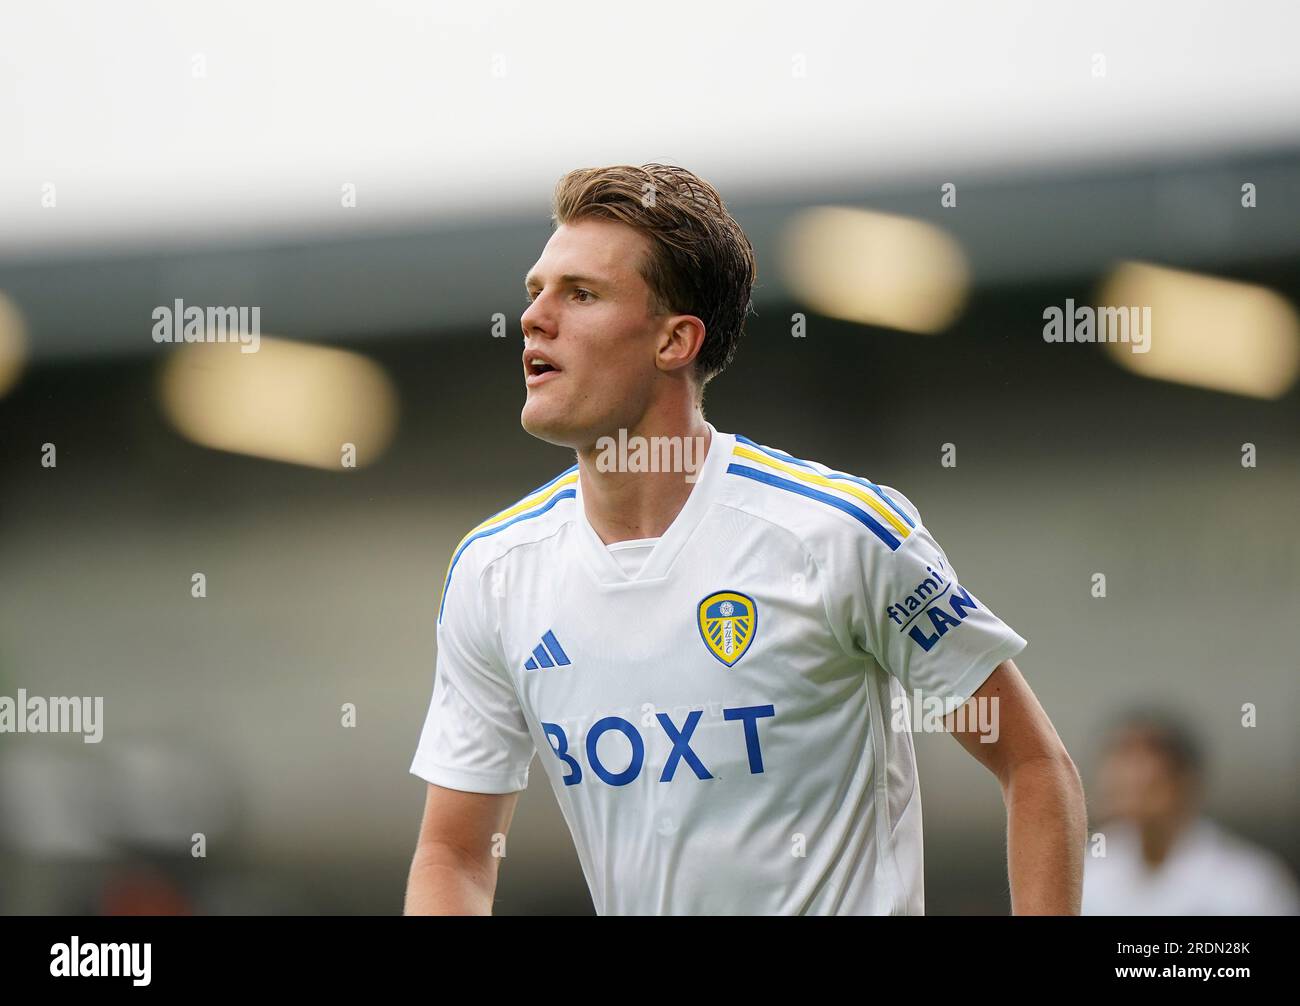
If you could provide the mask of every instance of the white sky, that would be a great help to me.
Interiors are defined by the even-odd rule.
[[[1066,4],[1004,0],[856,4],[833,0],[764,3],[657,2],[455,3],[192,2],[7,0],[0,9],[0,251],[11,257],[68,245],[204,241],[254,232],[367,227],[524,209],[544,219],[553,181],[571,166],[668,160],[700,172],[729,194],[778,186],[804,189],[826,177],[877,179],[1062,163],[1241,144],[1294,142],[1300,135],[1300,6],[1292,3],[1099,0]],[[357,184],[357,210],[340,210],[340,186]],[[55,183],[57,208],[41,208],[42,184]],[[1093,53],[1105,54],[1106,77],[1093,76]],[[791,73],[797,53],[806,58],[806,77]],[[207,77],[192,76],[195,55],[205,60]],[[493,76],[493,54],[501,54],[505,76]]]

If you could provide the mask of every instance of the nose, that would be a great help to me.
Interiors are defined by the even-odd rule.
[[[553,334],[553,322],[550,316],[547,297],[544,292],[527,305],[521,316],[521,325],[525,340],[530,336],[541,336]]]

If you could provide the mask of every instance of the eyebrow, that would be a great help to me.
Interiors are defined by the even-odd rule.
[[[566,274],[559,277],[559,282],[563,284],[585,283],[591,285],[601,285],[602,281],[593,277],[589,277],[577,274]],[[524,284],[526,289],[530,288],[538,284],[538,277],[531,273],[524,278]]]

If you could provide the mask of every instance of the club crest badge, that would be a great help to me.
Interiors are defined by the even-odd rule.
[[[755,636],[757,624],[757,611],[755,602],[749,596],[733,591],[721,591],[707,596],[699,603],[697,612],[700,634],[709,651],[726,666],[731,667],[747,652]]]

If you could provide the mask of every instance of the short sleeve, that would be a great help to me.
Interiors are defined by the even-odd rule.
[[[484,617],[479,578],[467,563],[456,563],[445,586],[442,617],[438,624],[436,670],[432,698],[410,772],[429,782],[449,788],[478,793],[509,793],[526,789],[535,745],[529,732],[514,687],[499,659]]]
[[[844,545],[836,562],[838,586],[844,593],[830,609],[848,622],[840,629],[859,649],[867,652],[909,691],[937,697],[953,708],[969,699],[1001,662],[1020,653],[1027,644],[960,580],[942,548],[924,525],[915,506],[904,495],[888,487],[873,487],[905,529],[892,549],[876,535],[856,533],[852,545]]]

